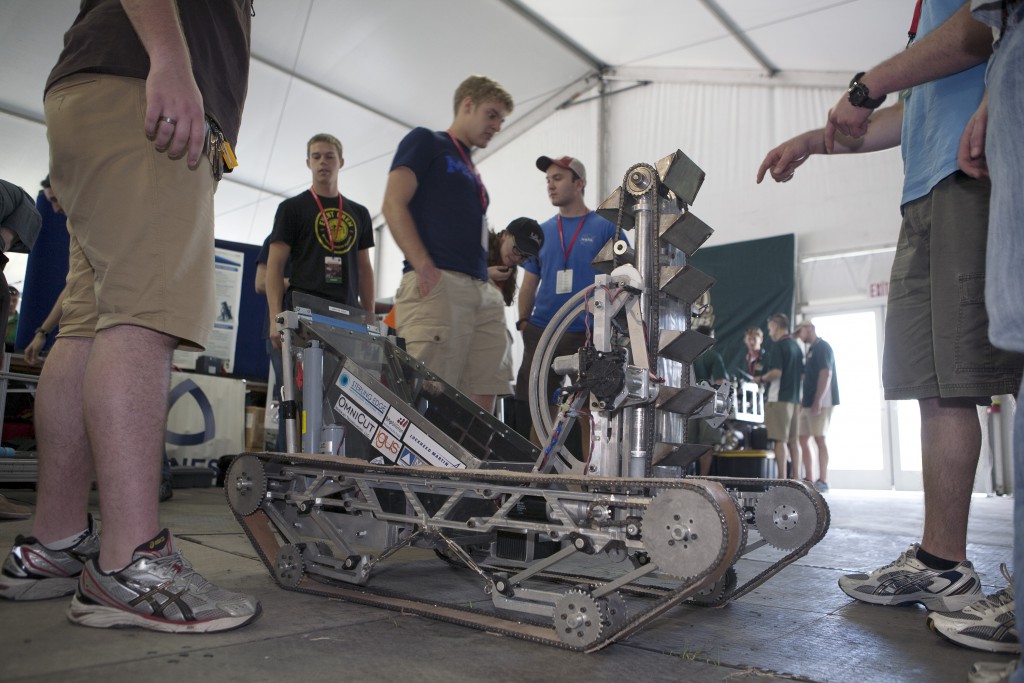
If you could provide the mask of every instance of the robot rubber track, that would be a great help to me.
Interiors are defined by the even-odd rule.
[[[668,610],[715,584],[744,552],[744,511],[722,484],[770,490],[781,488],[806,500],[802,519],[777,533],[798,533],[801,543],[752,580],[726,594],[720,604],[753,588],[809,550],[827,531],[829,513],[819,494],[800,483],[753,480],[579,478],[489,470],[448,470],[431,467],[394,468],[369,465],[362,461],[303,454],[246,453],[235,459],[224,480],[230,507],[274,578],[283,588],[399,611],[554,646],[592,653],[637,631]],[[411,545],[455,551],[483,580],[482,590],[470,601],[446,602],[417,595],[415,585],[379,586],[368,582],[378,567],[383,575],[389,561]],[[492,539],[496,533],[523,534],[525,529],[570,542],[552,556],[522,562],[494,556]],[[416,502],[403,511],[386,511],[382,503],[397,490],[415,499],[438,495],[440,506],[431,512]],[[550,521],[517,519],[512,511],[527,498],[548,504]],[[377,555],[349,554],[361,531],[365,536],[390,541]],[[608,525],[603,519],[617,509],[630,509],[630,523]],[[500,501],[501,505],[484,513],[481,505],[459,505],[468,501]],[[621,571],[610,577],[609,565]]]

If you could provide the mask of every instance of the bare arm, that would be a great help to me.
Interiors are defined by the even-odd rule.
[[[824,397],[830,388],[832,377],[832,371],[827,368],[822,368],[819,372],[815,395],[811,407],[812,414],[816,415],[820,414]]]
[[[792,178],[797,168],[813,154],[828,154],[825,129],[815,129],[794,137],[768,152],[758,171],[757,182],[760,183],[768,171],[776,182],[786,182]],[[903,105],[898,103],[893,106],[878,110],[873,113],[867,134],[860,138],[853,138],[841,135],[835,138],[831,154],[842,154],[865,153],[896,147],[900,144],[903,113]]]
[[[871,97],[875,98],[961,72],[986,61],[992,52],[992,34],[990,28],[972,18],[968,2],[940,26],[907,49],[870,69],[859,81],[868,88]],[[853,106],[844,94],[830,112],[826,129],[827,138],[836,131],[857,138],[865,134],[871,110]]]
[[[205,139],[205,117],[202,97],[193,76],[190,58],[174,0],[122,0],[122,5],[149,57],[150,69],[146,81],[146,100],[145,129],[159,151],[167,151],[170,157],[179,158],[187,153],[188,164],[192,169],[198,166]],[[163,121],[160,117],[173,118],[174,123]]]
[[[26,361],[31,365],[39,365],[41,361],[40,355],[47,339],[47,335],[57,327],[62,313],[62,305],[67,292],[67,285],[59,295],[49,313],[40,326],[40,328],[47,334],[35,334],[31,342],[24,352]]]
[[[371,313],[375,313],[375,277],[369,249],[364,249],[358,251],[359,294],[362,308]]]
[[[987,125],[988,110],[987,91],[979,107],[968,122],[961,137],[958,153],[958,163],[961,169],[968,175],[975,178],[984,178],[989,176],[985,151],[985,141]]]
[[[539,286],[540,278],[536,275],[528,271],[524,271],[524,275],[518,296],[518,311],[520,320],[530,318],[535,304],[537,290]]]
[[[267,265],[264,263],[258,263],[255,274],[254,287],[257,294],[266,294],[266,277]]]
[[[419,235],[417,227],[408,206],[418,187],[418,181],[414,173],[408,167],[398,167],[390,172],[386,187],[382,212],[395,241],[416,273],[421,296],[426,296],[437,284],[441,278],[440,271],[436,268]]]
[[[277,331],[276,317],[282,312],[282,306],[285,290],[284,267],[290,256],[290,245],[280,241],[270,243],[266,273],[266,293],[268,304],[268,311],[270,323],[270,338],[274,347],[279,350],[281,346],[280,336]]]

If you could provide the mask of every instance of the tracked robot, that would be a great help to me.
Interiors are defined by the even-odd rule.
[[[283,391],[288,453],[243,453],[234,459],[224,479],[230,507],[278,584],[283,588],[392,609],[560,647],[590,652],[628,636],[681,602],[720,607],[750,591],[806,553],[827,533],[830,511],[815,489],[793,480],[685,476],[690,464],[710,447],[687,443],[687,422],[694,417],[719,423],[737,411],[751,413],[749,401],[731,385],[691,384],[689,365],[714,342],[690,327],[692,306],[714,282],[687,262],[713,231],[689,211],[705,174],[679,150],[654,164],[636,163],[597,211],[617,224],[616,236],[594,261],[601,274],[558,312],[542,337],[530,375],[530,413],[543,446],[540,450],[445,382],[379,332],[373,319],[316,298],[296,294],[293,309],[278,319],[284,342],[285,377],[290,377],[293,353],[303,359],[301,420],[290,382]],[[584,310],[591,315],[589,343],[572,356],[554,357],[554,349],[571,322]],[[573,421],[591,421],[591,443],[585,454],[569,452],[563,444]],[[555,414],[549,411],[545,377],[548,366],[566,377]],[[633,230],[633,247],[621,234]]]

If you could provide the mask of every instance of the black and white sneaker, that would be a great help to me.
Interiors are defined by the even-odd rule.
[[[839,579],[839,586],[847,595],[863,602],[889,606],[919,603],[933,611],[952,612],[960,611],[983,596],[981,582],[971,563],[965,560],[949,570],[931,569],[916,558],[920,545],[915,542],[893,562],[866,574],[848,574]]]
[[[73,623],[100,628],[138,627],[157,631],[181,633],[203,633],[230,630],[244,625],[256,619],[261,611],[259,602],[251,596],[222,589],[211,583],[194,570],[180,552],[174,550],[171,534],[165,529],[153,539],[135,549],[131,563],[119,572],[105,573],[100,570],[96,560],[89,561],[82,572],[77,590],[67,613],[68,619]]]
[[[954,643],[967,647],[996,653],[1021,654],[1021,649],[1015,619],[1013,579],[1004,562],[1000,568],[1008,583],[1007,587],[975,602],[957,612],[931,612],[928,616],[928,624],[931,629]]]

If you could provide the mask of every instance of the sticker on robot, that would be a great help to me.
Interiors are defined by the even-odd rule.
[[[399,412],[393,405],[388,411],[382,423],[387,426],[392,433],[399,435],[399,439],[403,436],[411,421]]]
[[[382,420],[391,406],[372,390],[346,370],[342,370],[337,381],[337,386],[348,395],[374,418],[378,421]]]
[[[402,449],[402,442],[381,425],[373,437],[372,442],[373,446],[387,458],[394,463],[397,459]]]
[[[401,452],[397,461],[399,465],[406,466],[412,466],[416,465],[416,456],[410,448],[404,447]]]
[[[377,429],[378,425],[351,400],[344,394],[340,394],[338,400],[335,405],[335,410],[344,418],[368,438],[372,438]]]
[[[415,425],[410,425],[405,435],[405,442],[416,454],[422,460],[435,466],[460,469],[466,466]]]

